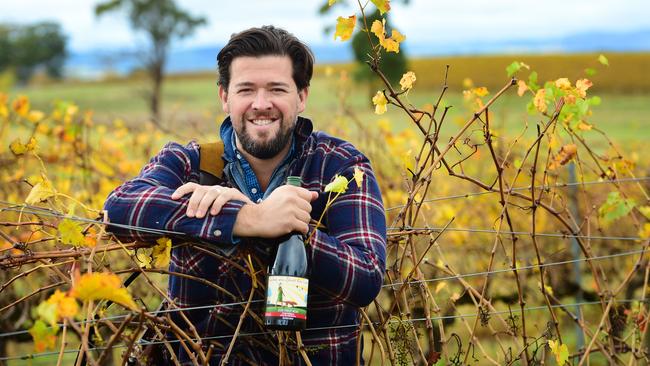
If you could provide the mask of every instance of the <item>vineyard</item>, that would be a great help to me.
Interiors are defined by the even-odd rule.
[[[650,265],[646,253],[650,244],[650,161],[628,139],[622,145],[601,126],[598,108],[609,101],[591,93],[599,87],[596,76],[607,73],[611,58],[596,54],[582,68],[584,75],[538,75],[535,65],[512,59],[500,66],[501,84],[486,87],[479,76],[463,70],[463,90],[454,106],[448,102],[453,65],[406,73],[398,85],[390,84],[378,64],[383,52],[399,50],[400,36],[356,18],[367,33],[373,51],[367,64],[383,83],[370,102],[356,103],[358,90],[346,67],[323,70],[323,83],[336,105],[328,111],[332,123],[320,121],[326,131],[352,142],[371,159],[383,196],[388,228],[387,265],[382,291],[371,305],[363,309],[360,328],[364,336],[357,357],[372,365],[555,365],[646,365],[650,359],[650,334],[647,326]],[[0,93],[0,294],[0,364],[95,365],[139,363],[151,358],[151,345],[170,351],[183,346],[198,364],[208,364],[216,339],[182,331],[176,321],[189,321],[167,293],[171,246],[188,245],[182,233],[141,227],[127,227],[160,237],[155,242],[121,242],[114,237],[102,207],[107,196],[119,184],[135,176],[165,142],[216,130],[222,115],[206,112],[193,132],[162,131],[149,122],[127,123],[121,118],[97,122],[93,111],[71,101],[56,101],[47,109],[33,106],[29,96]],[[299,332],[275,334],[265,329],[255,309],[266,280],[266,267],[249,252],[236,252],[231,259],[212,250],[209,244],[192,244],[205,255],[222,262],[243,259],[255,285],[250,293],[228,294],[233,300],[217,307],[243,309],[242,320],[254,323],[256,332],[241,332],[239,326],[225,338],[231,346],[237,338],[258,336],[259,345],[285,358],[288,353],[298,353],[305,365],[317,347],[303,345]],[[505,98],[516,99],[521,109],[513,117],[494,112]],[[416,94],[419,85],[438,85],[436,96]],[[342,17],[336,34],[345,40],[350,18]],[[388,116],[368,123],[371,111]],[[219,285],[207,282],[208,287],[221,292]],[[159,311],[163,299],[171,306]],[[239,357],[229,347],[227,357]],[[202,282],[200,276],[183,275]]]

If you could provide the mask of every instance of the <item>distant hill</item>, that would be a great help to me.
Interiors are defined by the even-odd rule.
[[[484,41],[480,40],[458,43],[413,43],[405,42],[403,48],[411,57],[472,55],[483,54],[525,54],[558,53],[611,52],[631,52],[650,51],[650,29],[633,32],[617,33],[591,32],[550,39],[514,39],[499,41]],[[65,68],[67,76],[92,79],[111,73],[122,75],[130,73],[141,65],[140,57],[135,50],[97,50],[73,53],[68,57]],[[166,71],[170,73],[216,70],[216,56],[222,45],[171,51]],[[310,45],[316,57],[317,63],[338,63],[351,61],[353,56],[348,44],[336,44],[327,45]]]

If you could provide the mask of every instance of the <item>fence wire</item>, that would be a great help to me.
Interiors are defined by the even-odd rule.
[[[401,282],[394,282],[382,285],[382,289],[391,288],[404,285],[415,285],[425,283],[429,283],[466,278],[513,272],[512,268],[504,268],[490,271],[475,272],[434,278],[422,280],[417,280]],[[650,249],[638,250],[607,255],[590,257],[589,259],[584,258],[554,262],[544,263],[540,265],[532,265],[517,267],[516,271],[532,270],[561,265],[580,263],[589,260],[601,260],[629,256],[638,254],[642,254],[650,250]],[[224,307],[243,306],[247,304],[247,301],[234,302],[212,305],[207,305],[192,307],[183,307],[147,312],[150,315],[157,315],[182,311],[203,310],[218,307]],[[123,319],[128,315],[116,315],[114,316],[104,317],[96,319],[73,322],[74,325],[84,325],[89,323],[93,324],[105,321],[111,321]],[[19,330],[17,331],[0,333],[0,338],[29,333],[28,330]],[[251,300],[251,304],[263,302],[265,300]],[[59,327],[63,326],[63,323],[58,323]]]
[[[162,235],[187,236],[186,233],[168,230],[147,228],[123,224],[109,223],[102,221],[63,214],[54,210],[36,206],[0,200],[0,204],[8,207],[0,209],[0,212],[9,211],[35,215],[69,219],[74,221],[92,224],[103,225],[151,234]],[[446,231],[476,233],[518,235],[533,235],[529,232],[517,231],[499,231],[491,229],[472,228],[414,227],[387,227],[388,232],[403,231],[430,232]],[[392,288],[396,286],[419,284],[504,273],[513,271],[512,267],[494,270],[453,275],[421,280],[388,283],[381,288]],[[577,263],[589,260],[603,260],[646,253],[647,249],[642,249],[608,255],[596,256],[589,258],[583,258],[517,267],[516,271],[533,270],[547,267]],[[640,177],[572,183],[564,183],[535,187],[540,190],[577,186],[650,181],[650,177]],[[538,237],[575,238],[601,240],[641,241],[642,237],[573,235],[569,233],[534,233]],[[223,304],[161,310],[147,313],[153,315],[184,311],[197,310],[216,307],[244,306],[248,301],[242,301]],[[480,192],[424,199],[421,203],[428,203],[497,193],[500,191],[486,191]],[[408,322],[415,323],[428,320],[457,319],[477,316],[477,313],[464,314],[405,320],[389,321],[388,323]],[[46,356],[59,354],[60,350],[33,354],[7,357],[0,357],[0,361],[5,361],[21,359],[31,359]],[[116,315],[97,319],[75,322],[76,325],[124,319],[127,315]],[[601,304],[597,301],[552,305],[553,308],[564,307],[574,307]],[[0,338],[26,334],[28,330],[0,333]],[[519,313],[521,309],[511,309],[487,313],[493,315]],[[306,330],[321,330],[355,327],[359,325],[343,325],[343,326],[311,328]],[[244,337],[270,334],[274,332],[241,333],[238,337]],[[231,339],[233,335],[200,338],[203,340]],[[505,194],[512,192],[530,190],[531,186],[508,189]],[[536,311],[549,308],[546,306],[527,307],[523,311]],[[645,301],[647,299],[625,299],[616,301],[622,303]],[[405,207],[405,205],[399,205],[384,209],[386,212]],[[163,341],[153,342],[143,341],[139,343],[144,345],[165,343]],[[65,349],[62,353],[77,353],[79,349]],[[97,347],[89,351],[101,351],[107,348]],[[112,348],[124,348],[125,344],[118,344]],[[171,340],[167,343],[181,342],[179,340]],[[262,300],[255,300],[250,303],[264,302]]]
[[[460,319],[477,317],[478,313],[467,313],[456,315],[448,315],[409,319],[389,320],[385,324],[416,323],[432,320]],[[0,357],[0,361],[19,360],[34,359],[40,357],[72,353],[78,353],[79,349],[64,349],[63,352],[59,351],[54,351],[6,357]],[[517,314],[532,311],[549,310],[547,305],[540,306],[528,307],[523,309],[519,308],[482,313],[484,315],[490,315]],[[567,304],[559,304],[551,305],[552,308],[573,308],[601,304],[600,301],[585,301]],[[345,325],[328,327],[317,327],[304,329],[306,331],[311,331],[341,329],[358,327],[358,324]],[[171,339],[173,340],[147,342],[143,340],[137,343],[143,346],[162,344],[167,343],[171,344],[183,341],[179,339]],[[233,335],[224,335],[222,336],[212,336],[190,339],[195,342],[199,340],[204,341],[233,338]],[[266,331],[264,332],[243,333],[238,335],[238,338],[265,335],[272,335],[274,331]],[[640,299],[626,299],[616,300],[617,303],[627,303],[646,302],[648,299],[642,298]],[[95,347],[87,349],[89,352],[106,350],[106,347]],[[128,347],[124,344],[117,344],[111,347],[117,349]],[[380,322],[373,322],[373,326],[377,326],[381,324]],[[362,327],[370,327],[367,323]]]

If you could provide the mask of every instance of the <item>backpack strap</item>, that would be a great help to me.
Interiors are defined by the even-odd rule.
[[[224,143],[220,141],[215,142],[200,144],[200,185],[215,185],[223,183],[222,176],[224,165],[222,157],[224,151]]]

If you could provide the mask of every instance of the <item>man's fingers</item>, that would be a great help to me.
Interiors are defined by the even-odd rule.
[[[172,193],[171,198],[175,200],[180,198],[185,195],[194,191],[198,185],[195,183],[186,183],[181,186]]]
[[[231,198],[227,196],[231,195],[228,193],[224,193],[217,197],[214,201],[211,206],[210,213],[212,215],[217,215],[220,211],[223,206],[227,201],[231,199]]]
[[[205,196],[205,191],[201,190],[198,190],[194,191],[188,202],[187,211],[186,213],[188,217],[194,217],[196,213],[200,203],[203,198],[204,194]]]
[[[215,200],[223,195],[219,189],[212,189],[206,190],[205,194],[202,198],[197,208],[196,213],[196,218],[203,218],[206,214]]]

